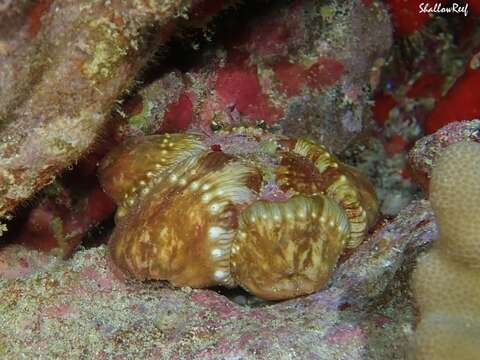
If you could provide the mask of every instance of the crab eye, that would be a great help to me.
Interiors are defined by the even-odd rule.
[[[480,139],[480,128],[478,128],[474,129],[470,134],[469,137],[474,140],[477,141]]]
[[[216,131],[218,131],[224,128],[224,124],[220,122],[216,121],[212,121],[210,125],[211,130],[215,132]]]
[[[258,128],[265,130],[267,129],[267,125],[265,121],[264,120],[260,120],[258,121],[257,121],[255,126]]]

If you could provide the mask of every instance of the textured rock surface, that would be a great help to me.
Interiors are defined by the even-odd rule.
[[[428,189],[428,183],[437,159],[442,150],[451,144],[463,141],[469,141],[480,142],[480,120],[473,120],[469,121],[454,122],[447,125],[433,134],[424,137],[417,141],[409,154],[409,162],[419,183]]]
[[[212,121],[229,124],[264,122],[276,124],[290,137],[308,137],[335,152],[343,150],[350,140],[370,125],[369,108],[371,89],[378,85],[378,76],[392,43],[391,25],[385,7],[379,2],[368,3],[356,0],[339,1],[302,0],[298,1],[278,1],[261,10],[259,15],[249,16],[241,23],[220,30],[221,34],[214,38],[215,45],[207,47],[200,52],[186,55],[200,58],[186,71],[167,71],[157,80],[139,92],[134,113],[128,114],[128,132],[149,134],[157,131],[176,132],[191,128],[197,129],[208,128]]]
[[[0,9],[0,19],[14,16],[9,22],[15,31],[3,31],[0,41],[0,131],[0,218],[13,209],[18,203],[27,199],[42,187],[51,182],[56,175],[69,165],[77,161],[98,137],[116,99],[130,87],[139,70],[150,60],[157,47],[166,41],[178,21],[200,2],[178,0],[142,2],[102,1],[57,1],[43,0],[32,4],[26,1],[6,2]],[[155,26],[155,37],[150,33]],[[5,27],[2,21],[1,30]]]
[[[393,17],[397,37],[392,49],[392,56],[382,70],[380,84],[374,94],[372,110],[375,121],[378,126],[372,137],[360,137],[347,147],[345,160],[367,174],[374,183],[381,205],[381,212],[387,216],[394,216],[412,200],[421,196],[421,189],[413,180],[407,157],[410,147],[434,127],[442,126],[442,115],[447,115],[448,119],[466,120],[472,118],[472,112],[477,106],[475,100],[475,81],[464,81],[464,72],[471,68],[473,59],[478,59],[478,50],[480,42],[480,19],[469,15],[467,22],[457,17],[427,16],[417,13],[420,1],[386,0]],[[436,105],[440,103],[444,103],[440,108]],[[422,21],[428,20],[428,25]],[[449,91],[454,88],[459,90]]]
[[[78,252],[72,260],[64,262],[48,258],[39,258],[17,248],[2,249],[2,263],[21,264],[8,273],[1,272],[0,289],[0,355],[6,358],[32,357],[40,354],[45,358],[77,358],[83,356],[100,359],[114,358],[215,359],[288,359],[292,358],[319,359],[405,359],[406,345],[415,320],[404,277],[414,256],[437,235],[428,201],[420,201],[408,207],[391,223],[385,225],[337,268],[329,288],[311,296],[261,307],[242,307],[213,291],[163,288],[157,283],[126,282],[116,277],[107,260],[105,247]],[[14,269],[18,270],[18,277],[14,279]]]

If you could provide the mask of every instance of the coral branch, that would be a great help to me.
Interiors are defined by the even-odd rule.
[[[433,171],[430,197],[440,231],[440,238],[434,245],[432,250],[418,260],[418,265],[413,278],[413,285],[421,317],[416,334],[416,359],[474,359],[478,357],[480,346],[478,339],[480,335],[480,269],[479,265],[480,253],[478,210],[480,199],[480,186],[478,180],[480,176],[480,167],[478,161],[480,154],[480,144],[472,142],[459,142],[448,147],[442,154]]]

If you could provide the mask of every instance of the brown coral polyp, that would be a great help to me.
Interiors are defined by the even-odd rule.
[[[268,299],[278,299],[295,297],[316,291],[326,283],[339,256],[343,251],[349,232],[349,222],[344,212],[337,203],[325,196],[307,197],[299,195],[283,202],[257,201],[242,213],[239,226],[231,252],[231,266],[236,282],[257,296]]]
[[[100,177],[103,187],[118,203],[117,226],[109,243],[113,260],[122,270],[140,279],[167,280],[175,286],[205,287],[220,285],[229,287],[241,286],[259,297],[276,300],[290,298],[315,292],[325,285],[343,250],[347,247],[355,247],[364,239],[370,220],[376,217],[377,207],[375,195],[362,175],[340,163],[322,147],[305,140],[292,140],[255,128],[240,127],[211,134],[175,134],[157,135],[131,141],[114,150],[102,163]]]

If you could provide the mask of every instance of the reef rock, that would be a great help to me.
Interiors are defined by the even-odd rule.
[[[130,88],[137,74],[151,58],[160,45],[164,45],[177,25],[186,23],[182,19],[190,15],[197,22],[202,12],[197,11],[203,1],[184,1],[178,0],[142,2],[98,1],[43,1],[6,1],[0,6],[0,218],[4,217],[20,203],[28,199],[37,191],[53,181],[54,177],[85,154],[101,133],[116,100]],[[155,39],[151,35],[151,30],[155,26],[157,33]]]
[[[71,261],[63,261],[50,257],[30,257],[17,249],[2,249],[2,263],[18,264],[21,256],[21,265],[16,279],[13,272],[7,275],[2,270],[0,284],[0,355],[5,358],[33,357],[41,354],[46,358],[66,358],[85,357],[101,359],[117,358],[174,359],[239,359],[305,358],[312,359],[404,359],[407,344],[415,318],[405,280],[413,259],[421,248],[432,240],[437,233],[429,203],[422,201],[411,204],[393,221],[380,228],[349,257],[338,266],[328,287],[324,290],[309,296],[257,307],[241,306],[212,290],[172,289],[164,287],[159,283],[146,284],[118,278],[110,265],[104,246],[78,252]]]
[[[240,122],[253,124],[257,121],[263,121],[271,125],[275,124],[290,137],[305,137],[322,144],[335,153],[342,151],[352,138],[371,125],[370,112],[371,89],[378,85],[380,71],[392,44],[392,31],[388,12],[380,2],[299,0],[301,1],[277,1],[257,10],[258,14],[250,14],[232,26],[217,29],[221,33],[213,37],[215,46],[209,46],[196,53],[185,53],[185,57],[199,58],[185,70],[178,69],[166,71],[155,82],[140,90],[127,111],[127,132],[149,134],[157,132],[177,132],[189,129],[208,128],[212,122],[235,125]]]
[[[409,153],[409,162],[416,178],[418,182],[426,188],[432,175],[432,171],[441,152],[448,146],[457,142],[466,141],[480,142],[480,120],[470,120],[450,123],[433,134],[424,137],[417,141]]]

